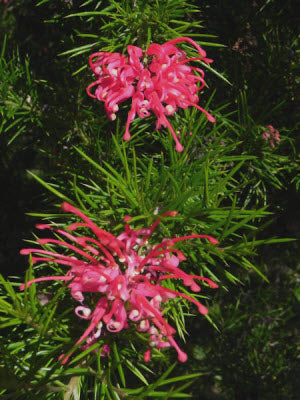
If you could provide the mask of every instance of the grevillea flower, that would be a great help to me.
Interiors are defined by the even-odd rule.
[[[215,118],[197,104],[199,100],[197,93],[205,86],[203,69],[186,65],[189,61],[201,60],[207,63],[212,63],[210,59],[206,58],[206,53],[198,44],[188,37],[181,37],[160,45],[155,43],[151,44],[144,54],[141,48],[131,45],[127,46],[128,57],[119,53],[98,52],[91,55],[89,61],[90,66],[96,77],[96,81],[89,85],[87,89],[88,95],[104,102],[107,115],[113,121],[116,117],[116,113],[119,109],[119,104],[131,98],[131,108],[128,115],[124,137],[124,141],[130,139],[129,126],[137,114],[141,119],[149,116],[151,110],[157,118],[156,130],[162,126],[168,127],[176,143],[176,149],[180,153],[183,149],[173,128],[166,116],[172,115],[180,108],[195,107],[205,113],[209,122],[215,122]],[[197,50],[200,56],[188,59],[185,52],[173,46],[183,41],[191,43]],[[96,86],[94,95],[90,90]]]
[[[279,131],[275,129],[272,125],[268,125],[266,130],[263,132],[262,137],[266,142],[270,141],[270,147],[273,148],[274,148],[274,140],[279,144],[281,140],[280,137]]]
[[[180,349],[173,337],[176,332],[163,315],[163,305],[171,299],[182,298],[194,303],[201,314],[207,314],[207,308],[192,297],[164,286],[162,282],[172,279],[180,279],[185,286],[190,288],[194,292],[200,292],[200,287],[196,281],[203,281],[213,288],[218,288],[217,284],[205,277],[187,274],[178,267],[180,262],[186,259],[182,252],[174,247],[177,242],[190,239],[203,238],[214,244],[219,242],[212,237],[205,235],[198,235],[193,233],[187,236],[164,239],[158,244],[150,246],[147,241],[161,219],[159,218],[148,228],[132,229],[128,223],[131,218],[125,216],[125,231],[117,237],[110,233],[98,227],[84,214],[80,210],[65,202],[61,208],[66,212],[71,212],[80,217],[83,221],[68,226],[66,230],[54,229],[50,226],[45,224],[38,224],[37,229],[52,229],[67,240],[52,239],[38,239],[40,245],[52,244],[64,247],[76,254],[71,256],[58,253],[54,251],[35,248],[22,249],[21,254],[27,255],[32,254],[32,262],[55,262],[68,268],[66,275],[41,277],[27,282],[27,287],[36,282],[59,280],[65,282],[71,290],[71,296],[81,304],[75,308],[76,316],[89,321],[89,326],[75,344],[83,344],[83,349],[87,348],[97,341],[100,336],[118,332],[135,324],[138,331],[148,333],[150,346],[144,355],[144,360],[149,361],[152,347],[160,348],[173,346],[177,351],[179,360],[185,362],[188,356]],[[85,236],[76,236],[71,233],[79,228],[88,228],[94,233],[93,237]],[[175,211],[163,213],[162,217],[178,215]],[[62,363],[66,363],[70,355],[66,356],[62,355]],[[110,348],[106,345],[101,354],[108,353]],[[93,310],[88,303],[93,300],[96,305]],[[25,290],[25,283],[19,289]]]

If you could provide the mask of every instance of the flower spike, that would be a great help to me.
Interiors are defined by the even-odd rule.
[[[191,61],[199,60],[208,64],[214,60],[206,58],[206,53],[193,39],[186,37],[181,37],[169,41],[161,45],[152,42],[144,54],[141,48],[131,45],[127,45],[128,58],[124,55],[117,53],[96,52],[89,57],[89,64],[97,79],[87,87],[87,94],[91,97],[103,101],[107,115],[111,120],[115,120],[119,104],[131,98],[131,106],[127,120],[123,140],[128,141],[131,137],[129,130],[131,122],[138,116],[142,118],[148,117],[151,110],[157,118],[156,128],[163,126],[168,128],[174,138],[176,151],[183,152],[183,147],[178,137],[166,116],[171,116],[180,108],[186,109],[190,106],[195,107],[205,114],[208,120],[214,124],[215,118],[197,104],[199,100],[197,93],[205,86],[204,73],[202,69],[186,65]],[[174,46],[182,41],[190,44],[198,51],[199,57],[187,58],[186,53]],[[94,95],[90,90],[95,89]]]
[[[22,249],[21,254],[32,255],[32,262],[54,262],[68,268],[66,275],[39,277],[20,285],[20,290],[24,290],[34,283],[53,281],[62,281],[70,289],[72,298],[81,304],[75,307],[75,314],[84,320],[89,320],[90,324],[76,343],[82,345],[82,349],[86,349],[98,341],[99,337],[116,333],[135,324],[137,331],[148,333],[150,346],[144,355],[144,362],[150,361],[152,347],[159,349],[166,347],[173,347],[177,352],[179,361],[183,362],[187,361],[187,355],[179,347],[174,338],[176,331],[169,323],[163,312],[163,307],[170,299],[183,298],[196,305],[201,314],[207,314],[207,308],[192,297],[184,293],[164,287],[163,282],[167,279],[178,279],[193,292],[200,292],[200,286],[194,280],[206,282],[211,288],[218,288],[217,284],[209,279],[201,276],[188,274],[179,268],[180,261],[184,261],[185,257],[180,250],[174,248],[175,242],[198,238],[204,238],[217,245],[217,240],[210,236],[193,234],[186,236],[169,239],[163,239],[161,243],[153,246],[148,246],[148,240],[163,217],[173,217],[177,215],[177,211],[170,211],[163,214],[148,228],[132,229],[129,224],[132,217],[124,217],[125,229],[118,237],[100,228],[78,209],[68,203],[62,203],[62,209],[66,212],[70,212],[81,218],[85,222],[80,222],[70,225],[66,230],[74,231],[80,228],[89,228],[96,238],[92,237],[73,235],[61,229],[56,229],[46,224],[37,224],[38,229],[50,229],[73,243],[55,239],[39,239],[38,244],[52,244],[63,248],[72,255],[66,255],[50,250],[35,248]],[[73,352],[61,355],[60,359],[63,364],[67,363]],[[132,58],[136,64],[139,53],[135,49],[132,53]],[[109,353],[109,346],[103,345],[101,356]],[[91,305],[96,299],[97,303],[93,311]]]

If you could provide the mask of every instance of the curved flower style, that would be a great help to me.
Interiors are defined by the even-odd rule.
[[[128,115],[124,137],[124,141],[130,139],[129,126],[138,113],[139,118],[144,118],[150,115],[150,109],[157,116],[156,130],[163,126],[169,128],[176,144],[176,150],[180,152],[184,149],[179,141],[175,132],[166,116],[173,115],[180,108],[186,108],[193,106],[204,112],[210,122],[215,122],[215,118],[197,104],[199,100],[197,93],[205,86],[204,73],[200,68],[188,66],[188,61],[201,60],[210,64],[212,60],[208,59],[204,50],[190,38],[183,37],[169,41],[162,45],[152,43],[145,53],[142,63],[143,52],[141,48],[131,45],[127,46],[128,57],[119,53],[98,52],[91,55],[89,61],[90,66],[96,77],[96,81],[89,85],[87,89],[88,95],[104,102],[107,115],[113,121],[116,117],[116,113],[119,109],[119,104],[132,97],[132,104]],[[188,59],[185,52],[173,46],[182,41],[189,42],[197,49],[199,57]],[[92,87],[96,87],[95,94],[91,94]],[[196,85],[200,81],[200,86]]]
[[[162,315],[163,305],[170,299],[181,297],[195,304],[201,314],[207,314],[207,308],[193,298],[183,293],[164,287],[163,282],[169,279],[181,279],[184,285],[191,288],[192,292],[200,292],[200,287],[195,280],[205,281],[211,288],[218,288],[217,284],[207,278],[188,274],[178,268],[179,262],[186,259],[182,252],[173,247],[177,242],[194,238],[204,238],[217,245],[217,240],[210,236],[192,234],[187,236],[170,239],[163,239],[161,243],[153,246],[148,246],[148,239],[161,219],[157,219],[149,228],[132,229],[128,223],[131,218],[125,216],[125,231],[116,237],[112,234],[98,227],[84,214],[80,210],[65,202],[61,208],[66,212],[71,212],[77,215],[84,221],[72,224],[66,230],[54,229],[50,226],[45,224],[38,224],[37,229],[52,229],[60,235],[65,237],[68,241],[53,239],[38,239],[39,244],[54,244],[68,248],[81,258],[65,255],[52,251],[35,248],[21,249],[21,255],[33,254],[32,259],[33,264],[40,261],[54,262],[70,267],[66,275],[42,277],[27,282],[27,287],[36,282],[58,280],[66,282],[71,291],[71,296],[82,304],[75,308],[75,313],[79,317],[90,321],[90,325],[75,344],[86,342],[82,348],[86,348],[97,341],[101,334],[114,333],[118,332],[129,327],[129,323],[135,323],[138,331],[149,333],[150,347],[144,354],[144,361],[150,360],[151,347],[161,348],[172,346],[178,351],[178,360],[185,362],[188,356],[180,349],[173,337],[176,332]],[[72,235],[71,232],[82,227],[89,228],[93,232],[94,237]],[[92,293],[97,303],[93,311],[85,302],[85,293]],[[161,216],[175,216],[178,212],[170,211]],[[70,356],[61,355],[62,363],[66,363]],[[102,351],[102,354],[110,351],[107,345]],[[25,283],[19,289],[25,290]],[[99,294],[97,301],[94,294]]]

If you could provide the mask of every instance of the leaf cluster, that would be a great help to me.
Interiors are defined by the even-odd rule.
[[[58,283],[33,285],[22,294],[18,289],[20,278],[0,279],[0,392],[3,398],[48,399],[197,398],[200,385],[208,399],[234,399],[242,393],[245,399],[257,398],[254,387],[263,376],[263,397],[269,384],[279,388],[295,363],[285,365],[293,347],[281,345],[295,316],[294,299],[287,295],[287,307],[273,298],[272,286],[267,286],[268,280],[280,291],[277,280],[269,273],[273,263],[261,261],[261,247],[270,251],[291,239],[277,237],[272,230],[272,213],[281,213],[285,203],[279,201],[291,180],[299,187],[299,163],[292,123],[285,118],[289,94],[293,96],[294,84],[290,67],[295,55],[286,58],[289,47],[293,53],[296,42],[282,44],[277,19],[281,12],[272,1],[261,1],[253,15],[253,5],[226,8],[220,3],[202,2],[200,9],[188,1],[90,0],[77,2],[41,0],[37,3],[11,2],[0,20],[0,33],[3,26],[11,26],[3,43],[0,61],[0,110],[2,118],[0,130],[4,157],[11,160],[11,153],[22,156],[25,148],[32,151],[27,175],[16,163],[14,173],[9,174],[12,163],[5,162],[4,174],[14,179],[18,171],[25,180],[32,178],[46,189],[38,198],[31,215],[56,227],[63,227],[78,220],[58,210],[53,214],[53,206],[65,200],[78,207],[98,225],[116,235],[123,231],[123,216],[131,215],[134,228],[147,227],[165,211],[176,210],[180,213],[176,218],[164,220],[153,235],[153,244],[163,238],[194,233],[212,235],[220,241],[217,247],[199,240],[177,245],[188,258],[182,265],[186,272],[208,276],[220,284],[220,289],[214,293],[203,288],[201,299],[212,310],[206,319],[198,320],[186,302],[169,302],[165,310],[183,340],[190,333],[186,346],[191,360],[187,367],[174,366],[172,351],[154,351],[153,363],[145,364],[141,358],[149,339],[131,328],[112,339],[107,336],[84,352],[72,346],[84,328],[74,314],[74,303],[66,287]],[[212,109],[217,121],[213,126],[196,109],[181,110],[169,118],[184,147],[182,154],[175,151],[172,136],[165,130],[155,131],[155,118],[137,119],[131,123],[131,140],[125,143],[122,138],[130,102],[123,103],[115,122],[108,121],[101,104],[86,97],[85,88],[94,78],[87,68],[87,58],[94,50],[124,52],[129,43],[146,49],[151,42],[161,43],[179,36],[189,36],[198,41],[216,61],[217,68],[206,68],[206,81],[217,90],[210,96],[209,87],[199,94],[201,107]],[[26,279],[49,274],[64,274],[65,270],[52,263],[29,269]],[[261,137],[270,122],[280,130],[281,143],[273,149]],[[259,45],[255,45],[252,23],[247,25],[248,17],[265,25]],[[75,351],[74,356],[65,368],[58,361],[59,354]],[[101,348],[108,343],[112,350],[107,358],[101,357]],[[244,30],[239,46],[234,50],[235,42],[240,36],[235,27]],[[230,47],[221,49],[215,33]],[[190,56],[195,55],[190,46],[180,45]],[[286,36],[292,39],[291,28],[286,27]],[[40,297],[46,296],[48,302],[42,306]],[[40,23],[25,26],[23,20]],[[173,289],[184,290],[177,281]],[[238,52],[239,62],[232,56]]]

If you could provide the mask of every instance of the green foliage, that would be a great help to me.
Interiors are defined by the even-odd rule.
[[[219,333],[202,324],[195,328],[194,362],[196,367],[203,371],[207,369],[210,373],[208,380],[217,395],[210,397],[209,392],[203,386],[203,392],[207,391],[207,398],[232,400],[242,396],[247,399],[262,398],[267,400],[276,399],[295,399],[299,388],[297,377],[299,342],[297,335],[297,318],[299,303],[295,294],[298,286],[297,281],[299,277],[299,262],[295,268],[294,259],[287,263],[283,271],[277,263],[273,252],[267,252],[267,257],[271,257],[273,269],[270,279],[270,285],[266,285],[251,275],[246,286],[239,290],[236,302],[228,298],[223,298],[221,303],[216,302],[210,311],[211,317],[218,320]],[[214,336],[213,346],[209,336]],[[201,380],[196,383],[202,385]]]
[[[203,288],[201,299],[211,311],[206,318],[196,318],[186,302],[169,301],[165,313],[175,326],[189,356],[189,361],[183,366],[174,363],[174,351],[153,351],[152,361],[145,365],[142,356],[149,339],[133,327],[112,337],[106,336],[85,351],[73,346],[85,327],[74,314],[75,304],[67,287],[59,283],[33,285],[22,293],[18,287],[25,278],[13,277],[0,280],[0,396],[4,399],[155,399],[188,398],[206,400],[296,399],[293,393],[297,393],[295,350],[297,346],[296,308],[299,297],[298,276],[295,270],[299,245],[288,237],[298,237],[299,222],[296,203],[289,207],[289,193],[299,189],[299,142],[296,136],[295,77],[299,67],[296,55],[296,39],[292,0],[281,6],[274,1],[241,3],[234,1],[229,8],[221,2],[156,1],[128,0],[42,1],[32,2],[10,0],[7,4],[0,3],[0,38],[2,45],[0,61],[0,134],[2,157],[1,185],[6,193],[13,182],[19,183],[10,199],[4,198],[3,243],[15,231],[16,209],[31,210],[29,214],[56,227],[63,227],[78,220],[53,208],[65,200],[78,207],[101,227],[115,234],[122,232],[124,215],[131,215],[134,228],[149,226],[164,211],[178,210],[178,216],[164,220],[151,239],[155,243],[162,238],[195,233],[212,235],[221,242],[216,246],[198,240],[177,244],[188,258],[182,265],[187,272],[206,275],[220,284],[220,288],[213,293]],[[185,150],[181,153],[175,152],[173,139],[167,130],[154,131],[155,118],[136,119],[131,125],[131,140],[125,143],[122,138],[130,102],[123,103],[115,122],[108,121],[101,104],[86,95],[85,88],[94,79],[87,67],[88,56],[95,51],[126,52],[126,45],[133,44],[145,49],[153,42],[161,43],[179,36],[190,36],[207,50],[208,57],[215,59],[213,68],[204,65],[208,84],[215,89],[212,95],[208,87],[199,94],[201,107],[212,109],[217,122],[211,125],[196,109],[180,110],[169,118]],[[66,273],[64,269],[53,263],[28,269],[26,280],[41,276]],[[279,130],[281,142],[272,149],[261,137],[267,126],[271,124]],[[14,251],[5,258],[1,253],[4,274],[14,274],[15,255],[22,245],[16,240]],[[66,367],[57,360],[60,355],[76,350]],[[101,358],[103,344],[110,344],[111,354]],[[179,44],[191,56],[195,55],[189,45]],[[19,181],[29,188],[25,198]],[[184,290],[178,281],[173,288]],[[8,203],[13,211],[6,213]]]
[[[32,129],[37,126],[41,127],[40,112],[38,101],[37,88],[38,82],[33,79],[30,70],[30,62],[26,58],[23,65],[18,51],[8,62],[5,57],[6,41],[6,37],[4,37],[0,59],[0,79],[1,83],[0,90],[0,113],[2,117],[2,121],[0,127],[0,135],[10,135],[7,141],[9,146],[23,131],[29,134]]]
[[[193,13],[199,13],[199,9],[185,0],[176,1],[168,0],[170,1],[153,0],[146,2],[140,0],[134,1],[125,0],[120,2],[109,0],[107,6],[105,2],[91,1],[85,2],[72,8],[72,12],[69,11],[64,14],[57,14],[55,20],[62,18],[79,18],[86,32],[76,32],[78,40],[87,40],[94,39],[91,43],[79,46],[65,52],[64,54],[75,56],[88,52],[90,53],[93,48],[97,47],[110,52],[119,51],[125,48],[127,44],[132,44],[143,47],[153,42],[161,42],[176,37],[185,36],[186,32],[191,36],[198,38],[213,38],[213,35],[199,33],[198,29],[203,27],[200,22],[192,18]],[[184,21],[181,20],[182,13],[188,18]],[[207,45],[216,45],[213,43],[204,43]],[[81,11],[75,13],[76,8]],[[41,1],[40,5],[46,3]]]

